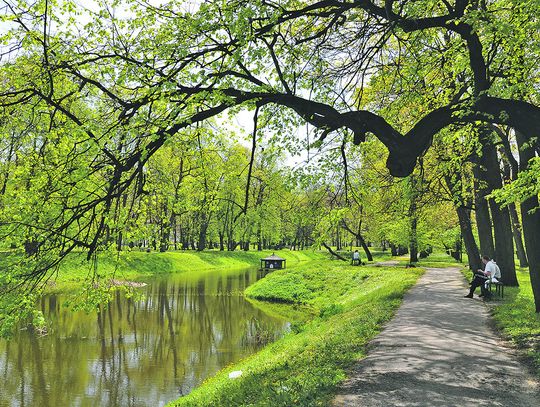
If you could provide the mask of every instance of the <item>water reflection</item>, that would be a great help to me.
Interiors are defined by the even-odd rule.
[[[277,339],[287,327],[286,322],[267,315],[255,308],[240,295],[246,287],[262,277],[256,270],[237,272],[211,272],[203,274],[184,273],[152,281],[145,289],[146,295],[144,300],[135,301],[125,298],[119,293],[108,307],[101,308],[97,314],[73,313],[62,306],[63,297],[49,296],[42,299],[40,305],[50,324],[48,335],[42,337],[30,331],[20,331],[11,341],[0,341],[0,406],[152,406],[161,405],[186,393],[216,371],[258,350],[267,342]]]

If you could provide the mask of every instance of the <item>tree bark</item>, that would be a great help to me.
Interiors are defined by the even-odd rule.
[[[410,257],[409,262],[414,263],[418,262],[418,245],[417,226],[418,222],[417,209],[417,198],[418,194],[417,185],[417,181],[413,174],[409,178],[411,191],[410,196],[410,201],[408,213],[409,218],[410,222],[409,237],[409,252]]]
[[[520,263],[520,267],[528,267],[527,257],[523,243],[521,225],[516,207],[514,203],[508,205],[516,251]],[[517,178],[518,166],[517,162],[511,153],[509,144],[505,134],[499,134],[503,142],[504,147],[503,150],[507,159],[503,159],[503,174],[505,181],[509,182]]]
[[[322,246],[328,250],[330,254],[331,254],[339,259],[343,261],[348,261],[348,260],[337,253],[329,246],[325,243],[322,243]]]
[[[472,228],[470,216],[470,210],[462,206],[457,206],[456,211],[458,216],[461,233],[465,246],[467,252],[469,268],[473,271],[475,271],[481,268],[480,255],[478,248],[472,232]]]
[[[198,251],[203,251],[206,247],[207,229],[209,224],[209,220],[205,212],[201,212],[201,222],[199,232],[199,236],[197,248]]]
[[[489,207],[485,197],[488,193],[486,182],[485,183],[483,173],[478,164],[474,164],[473,168],[475,191],[474,197],[475,203],[475,216],[479,240],[481,254],[493,258],[495,255],[492,230],[491,216],[489,212]]]
[[[444,178],[448,187],[452,194],[452,198],[459,221],[459,226],[467,254],[469,268],[473,271],[477,270],[481,267],[480,254],[473,234],[471,222],[471,213],[470,209],[466,207],[456,182],[452,176],[446,175]],[[462,176],[458,174],[460,181]]]
[[[518,282],[515,269],[513,239],[513,237],[508,208],[501,208],[493,199],[489,199],[488,201],[492,217],[495,242],[495,258],[501,270],[502,281],[505,285],[514,286],[518,286]],[[481,172],[486,182],[490,192],[494,190],[502,187],[502,182],[500,168],[496,150],[492,138],[493,132],[488,128],[482,128],[480,131],[480,140],[482,144],[482,156],[480,161],[485,170]]]
[[[513,203],[507,206],[509,211],[512,226],[514,241],[516,248],[516,253],[521,267],[523,268],[528,267],[528,261],[527,256],[523,242],[522,231],[521,225],[515,204]]]
[[[410,258],[409,262],[414,263],[418,262],[418,252],[417,229],[417,217],[415,213],[410,220],[410,229],[409,244]]]
[[[540,314],[540,214],[538,196],[535,194],[521,203],[521,210],[525,243],[529,264],[529,273],[534,299],[536,312]],[[527,170],[529,162],[535,155],[534,150],[521,133],[516,132],[516,137],[519,149],[520,165],[520,170],[523,171]]]

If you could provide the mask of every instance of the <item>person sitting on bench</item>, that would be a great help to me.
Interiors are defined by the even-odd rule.
[[[473,298],[473,294],[476,288],[480,286],[481,288],[481,296],[488,298],[490,294],[487,288],[488,288],[489,282],[498,282],[498,280],[501,276],[500,270],[495,261],[490,259],[487,255],[482,257],[482,262],[485,266],[484,270],[479,269],[475,272],[474,277],[471,283],[469,294],[464,297],[469,298]]]
[[[492,283],[498,283],[500,278],[501,278],[501,273],[500,269],[494,260],[490,260],[486,265],[485,270],[488,274],[488,279],[485,283],[485,288],[489,290],[489,285]]]

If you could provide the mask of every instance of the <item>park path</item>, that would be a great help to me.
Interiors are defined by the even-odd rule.
[[[507,347],[490,327],[490,318],[486,307],[476,295],[474,299],[462,298],[467,292],[466,282],[457,268],[442,269],[428,269],[416,285],[406,295],[402,305],[393,319],[372,343],[367,357],[357,363],[349,373],[349,378],[341,387],[333,403],[334,406],[360,406],[364,407],[387,406],[493,406],[540,407],[540,387],[529,374],[526,366],[519,362],[515,351]]]

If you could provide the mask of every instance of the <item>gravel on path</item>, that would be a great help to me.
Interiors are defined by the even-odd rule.
[[[457,268],[435,269],[429,268],[416,285],[406,295],[402,305],[394,318],[372,343],[367,357],[359,361],[349,373],[349,378],[342,386],[333,402],[333,406],[360,406],[364,407],[387,406],[491,406],[540,407],[540,388],[514,350],[506,346],[490,326],[490,318],[487,308],[480,298],[469,299],[463,297],[468,291],[463,277]]]

